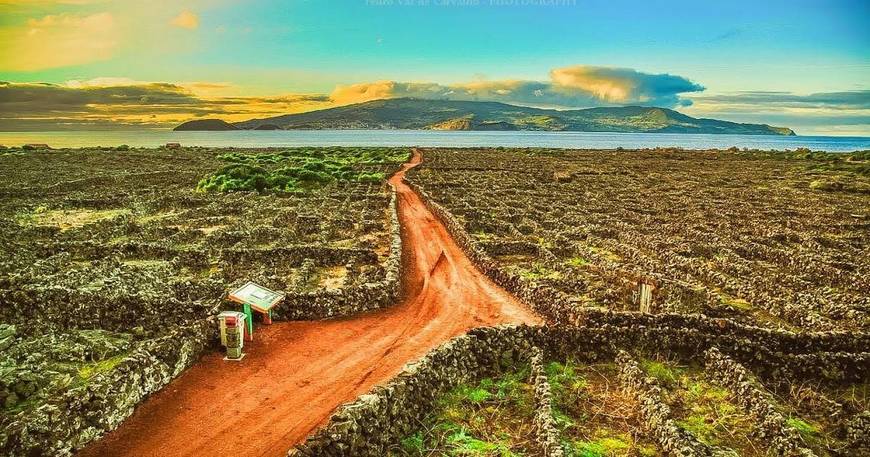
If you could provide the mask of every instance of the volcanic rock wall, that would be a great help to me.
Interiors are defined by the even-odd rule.
[[[292,456],[383,456],[396,439],[409,433],[418,425],[417,420],[431,411],[435,401],[441,394],[461,384],[497,371],[500,365],[507,367],[521,361],[527,361],[530,347],[527,340],[522,335],[527,330],[487,328],[475,330],[446,342],[415,363],[408,364],[399,375],[385,385],[377,386],[369,393],[352,402],[340,407],[332,417],[328,426],[315,433],[304,443],[289,452]]]
[[[646,353],[668,353],[685,363],[700,362],[705,348],[716,347],[764,376],[792,376],[798,373],[804,380],[829,379],[844,381],[867,376],[870,355],[861,352],[862,347],[852,348],[853,352],[830,353],[815,346],[803,347],[803,353],[790,354],[767,350],[766,345],[782,346],[775,336],[764,342],[731,335],[704,334],[681,329],[606,326],[599,328],[561,326],[557,327],[504,326],[475,329],[440,346],[416,363],[407,365],[397,377],[358,399],[339,408],[326,426],[288,454],[295,456],[383,456],[392,444],[413,431],[421,419],[429,413],[436,399],[458,385],[493,375],[502,369],[531,361],[537,346],[551,359],[560,360],[572,359],[590,363],[613,360],[623,351]],[[621,356],[624,386],[635,392],[639,401],[648,411],[647,421],[667,449],[690,449],[686,455],[707,455],[704,450],[675,436],[673,430],[655,428],[664,413],[643,375],[630,368],[626,358]],[[552,449],[551,433],[538,434],[540,449]],[[539,368],[536,385],[546,380]],[[535,419],[540,415],[545,411],[539,407]],[[862,433],[859,424],[855,433]]]
[[[791,456],[814,456],[813,452],[802,447],[800,437],[797,431],[786,424],[786,418],[776,410],[775,403],[772,396],[766,391],[742,365],[721,354],[717,348],[711,348],[706,353],[706,367],[716,381],[728,389],[743,408],[757,420],[757,433],[765,442],[769,442],[778,455]]]
[[[624,389],[636,397],[639,407],[639,412],[643,426],[663,450],[670,455],[688,456],[714,456],[712,449],[700,442],[688,432],[678,426],[672,417],[670,408],[665,402],[662,397],[661,389],[653,378],[646,376],[632,357],[626,351],[620,351],[616,361],[619,366],[619,373],[620,381]]]
[[[286,296],[284,301],[275,308],[275,317],[280,319],[297,320],[312,320],[343,316],[348,316],[392,305],[400,295],[402,268],[402,249],[401,228],[398,216],[398,203],[395,190],[393,190],[389,204],[391,241],[389,255],[384,265],[385,275],[383,280],[375,283],[366,283],[358,286],[329,290],[322,289],[306,293],[291,293]],[[317,250],[313,250],[303,257],[313,259],[319,264],[347,263],[350,259],[320,258]]]
[[[712,318],[698,314],[679,314],[675,313],[653,314],[615,311],[576,306],[562,293],[545,286],[531,284],[500,269],[496,261],[476,245],[461,223],[446,209],[431,198],[424,189],[412,182],[406,180],[407,184],[418,193],[431,212],[439,218],[455,241],[477,267],[499,285],[515,295],[541,315],[551,324],[594,327],[615,326],[641,329],[658,328],[685,336],[677,338],[686,341],[685,337],[715,334],[720,337],[727,336],[734,340],[744,339],[769,342],[768,351],[797,354],[811,348],[816,351],[834,352],[865,352],[870,345],[870,334],[838,331],[810,332],[797,333],[784,330],[770,329],[747,325],[725,318]],[[855,375],[866,375],[869,370],[846,362],[844,369]],[[710,345],[697,336],[689,339],[706,347]],[[832,363],[839,367],[844,364],[835,355],[831,355]]]
[[[552,396],[550,384],[544,366],[544,355],[540,348],[534,347],[531,352],[530,366],[531,370],[531,380],[534,390],[535,405],[534,424],[536,439],[541,449],[542,455],[549,457],[563,457],[564,453],[559,440],[559,433],[552,410]]]
[[[209,318],[187,327],[180,327],[159,338],[144,341],[114,369],[105,373],[97,374],[85,385],[72,387],[61,396],[34,410],[21,412],[2,425],[0,436],[0,448],[9,455],[42,455],[65,456],[103,434],[116,428],[121,422],[132,414],[137,404],[149,395],[158,391],[198,359],[199,355],[216,336],[216,323]]]

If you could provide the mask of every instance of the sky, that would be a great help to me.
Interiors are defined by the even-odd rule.
[[[409,96],[425,98],[498,101],[523,105],[568,109],[601,106],[645,105],[672,108],[689,115],[791,127],[801,135],[870,135],[870,1],[794,0],[707,2],[694,1],[548,0],[271,0],[117,1],[95,0],[0,0],[0,130],[170,127],[194,118],[219,118],[232,121],[318,109],[382,98]]]

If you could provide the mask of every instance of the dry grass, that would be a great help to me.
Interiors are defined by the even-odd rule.
[[[34,225],[43,226],[52,226],[60,228],[61,231],[65,231],[75,228],[80,228],[98,221],[109,219],[125,214],[130,214],[130,209],[124,209],[99,210],[87,209],[69,209],[47,210],[40,207],[30,215],[30,220]]]
[[[598,456],[644,456],[659,455],[655,445],[643,437],[637,415],[637,406],[632,397],[621,390],[617,380],[617,367],[613,364],[580,365],[572,363],[562,364],[554,362],[548,365],[547,369],[554,395],[554,411],[561,427],[564,444],[570,455],[591,457]]]

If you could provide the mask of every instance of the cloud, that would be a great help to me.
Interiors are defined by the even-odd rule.
[[[704,87],[683,77],[667,74],[649,74],[626,68],[616,68],[579,65],[551,70],[551,77],[557,89],[566,92],[577,91],[590,95],[602,101],[618,104],[650,104],[658,106],[679,106],[685,104],[688,100],[680,100],[679,95],[683,93],[704,91]]]
[[[116,77],[99,77],[88,80],[70,80],[61,85],[65,87],[76,89],[96,87],[104,87],[129,86],[147,84],[147,83],[137,81],[130,78]]]
[[[845,134],[870,135],[870,91],[864,90],[814,93],[803,95],[786,92],[766,92],[758,91],[708,95],[699,94],[704,87],[683,77],[669,74],[650,74],[631,69],[580,65],[553,69],[550,73],[550,81],[508,80],[488,81],[484,80],[446,85],[420,82],[411,83],[385,80],[337,87],[331,94],[332,101],[339,105],[362,102],[377,99],[407,97],[428,99],[494,101],[520,105],[561,108],[576,108],[619,105],[640,105],[679,108],[687,114],[741,122],[764,123],[792,127],[805,134]]]
[[[760,91],[747,91],[730,94],[713,95],[694,97],[696,101],[703,103],[716,104],[720,106],[745,106],[758,108],[759,105],[770,106],[775,106],[783,108],[802,108],[806,109],[815,108],[840,109],[870,109],[870,90],[856,90],[852,91],[824,92],[804,95],[795,94],[790,92]]]
[[[114,16],[107,12],[82,15],[68,13],[46,16],[35,19],[30,19],[23,25],[8,26],[0,28],[0,68],[7,71],[30,71],[83,64],[111,58],[117,52],[120,35],[120,31]]]
[[[700,86],[677,76],[648,74],[626,69],[577,66],[554,70],[550,81],[507,80],[491,81],[482,80],[448,85],[431,82],[401,82],[386,80],[366,83],[338,86],[329,94],[291,94],[255,97],[228,96],[237,90],[231,84],[216,82],[181,82],[175,83],[138,81],[129,78],[105,77],[86,80],[71,80],[61,84],[33,83],[0,83],[0,130],[49,128],[60,125],[104,127],[111,124],[168,127],[193,118],[218,117],[231,122],[313,110],[377,99],[404,97],[436,99],[495,101],[533,106],[563,107],[567,108],[636,103],[685,105],[679,94],[688,91],[701,90]]]
[[[192,30],[198,28],[199,24],[199,17],[194,13],[188,10],[184,10],[171,20],[170,24],[178,27]]]
[[[254,117],[276,115],[306,111],[331,106],[328,96],[321,94],[292,94],[267,97],[233,97],[212,95],[219,87],[228,88],[226,84],[202,82],[181,83],[141,82],[123,78],[99,78],[85,81],[71,81],[61,84],[0,82],[0,130],[27,130],[55,128],[59,126],[94,127],[101,128],[115,123],[120,126],[170,127],[192,118],[217,117],[231,121],[247,120]]]
[[[665,107],[686,106],[692,102],[680,96],[685,93],[703,91],[703,87],[682,77],[666,74],[649,74],[630,69],[578,65],[555,69],[550,72],[550,81],[507,80],[487,81],[478,81],[448,85],[433,83],[412,83],[385,80],[337,87],[330,96],[338,104],[355,103],[377,99],[407,97],[459,100],[494,101],[527,105],[566,108],[639,104]]]
[[[181,87],[167,83],[152,83],[137,85],[118,85],[96,86],[75,81],[67,85],[15,83],[0,83],[0,106],[4,115],[14,113],[22,114],[35,113],[86,113],[98,106],[111,106],[119,108],[126,106],[151,106],[149,107],[198,104],[199,100]]]
[[[344,86],[339,84],[330,95],[331,100],[338,104],[350,104],[379,99],[408,97],[427,98],[442,98],[449,89],[435,83],[407,83],[385,80]]]
[[[804,94],[776,91],[748,91],[724,94],[697,96],[693,97],[694,104],[685,112],[695,116],[713,117],[740,122],[761,122],[792,127],[801,134],[848,134],[865,136],[870,135],[870,90],[853,90]]]

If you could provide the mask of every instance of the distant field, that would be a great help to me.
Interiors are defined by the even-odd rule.
[[[760,325],[800,330],[869,329],[870,323],[870,157],[865,153],[839,155],[816,153],[711,152],[670,150],[629,152],[502,149],[426,149],[424,162],[410,177],[459,219],[478,246],[497,262],[501,270],[522,282],[554,289],[580,307],[601,307],[616,310],[638,310],[638,281],[655,284],[651,312],[702,313]]]

